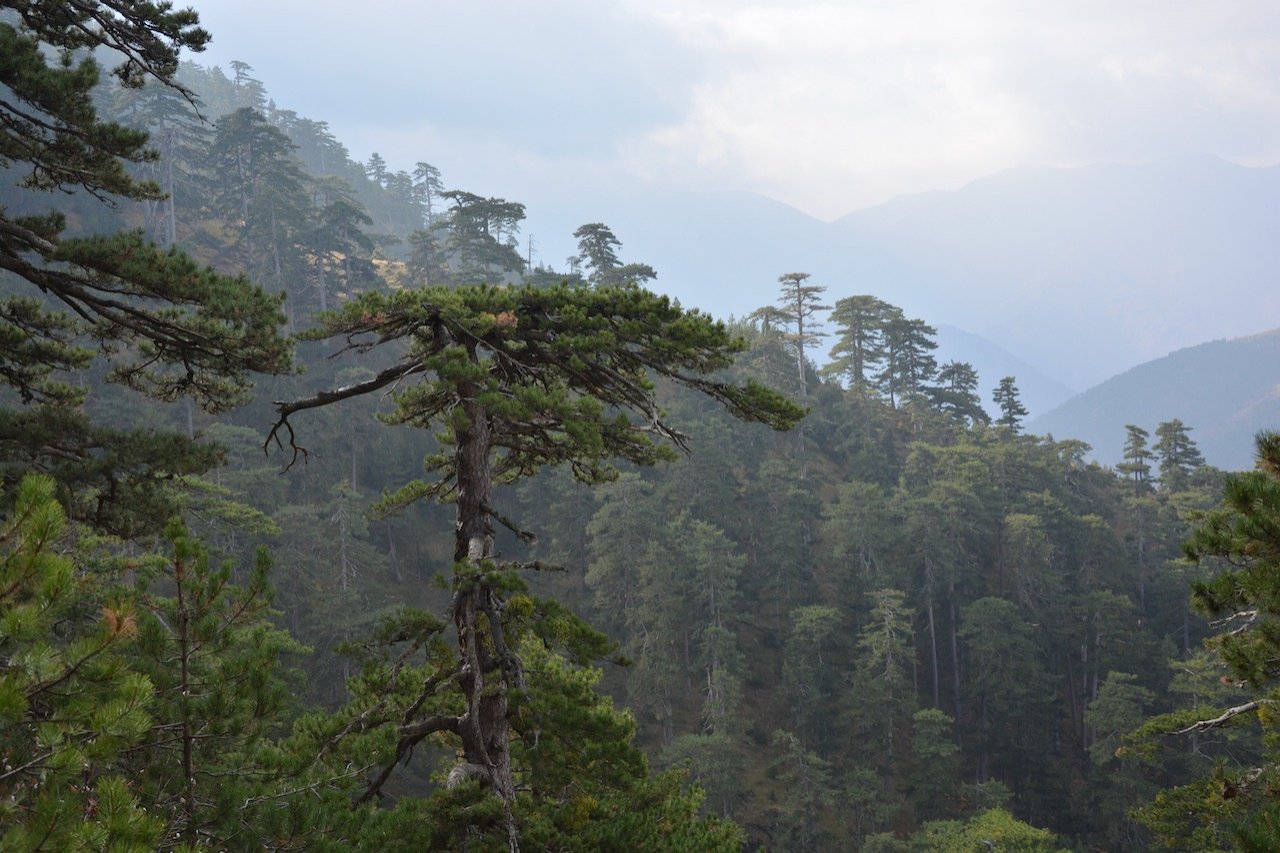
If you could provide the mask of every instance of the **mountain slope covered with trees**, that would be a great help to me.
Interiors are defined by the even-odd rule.
[[[1207,458],[1220,468],[1244,470],[1253,466],[1252,436],[1280,421],[1280,329],[1244,338],[1214,341],[1183,349],[1130,369],[1030,421],[1033,429],[1058,435],[1076,436],[1089,442],[1100,460],[1115,463],[1121,459],[1123,434],[1116,427],[1129,423],[1152,425],[1184,414],[1195,429],[1195,438]]]
[[[936,327],[885,298],[790,267],[761,274],[777,297],[727,324],[641,288],[664,271],[632,259],[609,224],[583,223],[565,270],[534,266],[518,249],[524,204],[448,187],[446,172],[423,159],[411,173],[353,160],[323,124],[278,108],[246,64],[225,72],[176,63],[176,49],[204,43],[194,15],[148,4],[75,2],[60,17],[35,4],[6,4],[0,19],[8,101],[0,256],[4,495],[0,566],[0,842],[5,849],[256,849],[1021,850],[1267,846],[1276,826],[1264,793],[1275,767],[1269,717],[1271,609],[1264,586],[1238,579],[1268,572],[1274,448],[1262,441],[1263,471],[1230,479],[1207,464],[1181,419],[1125,425],[1116,468],[1089,463],[1083,441],[1030,435],[1016,376],[981,377],[970,363],[938,360]],[[86,50],[114,42],[127,50],[113,79]],[[1187,598],[1194,581],[1197,608],[1243,622],[1220,639]]]

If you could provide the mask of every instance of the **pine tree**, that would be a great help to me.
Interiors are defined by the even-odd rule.
[[[154,731],[124,761],[134,785],[151,811],[167,818],[166,844],[201,843],[218,849],[252,845],[249,840],[273,823],[255,820],[248,803],[265,804],[291,783],[271,767],[269,737],[276,734],[292,704],[279,661],[282,655],[302,648],[270,623],[273,594],[267,579],[272,560],[260,548],[241,585],[234,583],[232,562],[214,563],[206,547],[175,519],[164,532],[168,553],[133,566],[137,582],[137,667],[154,686]]]
[[[1016,433],[1021,430],[1022,420],[1029,412],[1021,402],[1019,392],[1015,383],[1015,377],[1007,376],[1002,378],[993,393],[993,400],[1002,413],[996,420],[996,424]]]
[[[378,152],[373,152],[370,156],[365,168],[366,174],[371,181],[378,186],[382,187],[386,185],[388,177],[388,168],[385,160]]]
[[[1149,432],[1133,424],[1126,424],[1126,438],[1123,451],[1123,462],[1117,466],[1117,470],[1133,481],[1135,494],[1140,495],[1150,490],[1151,468],[1150,461],[1152,457],[1148,447]]]
[[[920,320],[906,318],[898,308],[892,308],[884,324],[883,343],[884,354],[881,371],[877,376],[877,386],[893,407],[925,393],[925,383],[932,379],[937,370],[936,361],[930,353],[936,349],[936,329]]]
[[[1263,735],[1261,756],[1233,748],[1224,759],[1186,784],[1164,790],[1137,814],[1140,820],[1155,832],[1158,840],[1169,846],[1258,850],[1274,849],[1280,838],[1280,812],[1272,793],[1280,782],[1280,756],[1277,752],[1275,706],[1280,700],[1280,512],[1280,433],[1265,431],[1257,435],[1257,470],[1227,476],[1220,506],[1205,515],[1182,548],[1190,561],[1217,568],[1213,577],[1192,582],[1192,602],[1199,611],[1218,620],[1213,623],[1218,632],[1205,643],[1227,663],[1228,675],[1217,674],[1221,683],[1236,686],[1227,707],[1199,704],[1152,718],[1128,738],[1139,754],[1149,758],[1170,734],[1201,739],[1220,731],[1254,731]],[[1173,437],[1185,433],[1177,427],[1165,431]]]
[[[642,285],[656,277],[656,272],[647,264],[633,263],[623,264],[616,254],[622,245],[609,227],[601,223],[588,223],[575,230],[573,236],[578,239],[578,256],[589,270],[588,281],[594,286],[598,287],[634,284]]]
[[[424,227],[428,229],[433,225],[436,213],[436,206],[441,195],[444,191],[440,170],[429,163],[418,161],[412,174],[414,188],[422,210],[422,222]]]
[[[497,281],[520,272],[525,268],[525,260],[515,248],[514,236],[524,216],[524,205],[499,198],[487,198],[462,190],[449,190],[440,195],[452,204],[448,214],[436,222],[429,231],[431,242],[429,252],[423,244],[423,258],[429,258],[440,272],[438,282],[459,285],[473,285]]]
[[[871,593],[872,608],[858,640],[858,675],[854,684],[855,694],[869,699],[867,711],[859,722],[870,735],[864,742],[864,758],[878,767],[891,780],[898,776],[903,753],[901,746],[907,732],[907,721],[915,711],[915,695],[910,683],[914,644],[910,610],[906,607],[904,592],[884,587]]]
[[[67,517],[54,499],[55,483],[47,477],[28,476],[20,484],[13,512],[0,525],[0,713],[0,847],[6,850],[151,849],[161,840],[165,822],[139,803],[119,765],[123,754],[145,742],[151,729],[154,690],[149,680],[130,665],[128,652],[137,635],[137,612],[130,599],[95,575],[80,572],[64,553]]]
[[[885,323],[892,314],[893,307],[869,294],[841,298],[836,303],[830,319],[839,326],[838,340],[831,350],[829,363],[823,368],[823,375],[843,378],[847,383],[849,388],[861,395],[867,394],[873,386],[875,369],[885,357]]]
[[[823,849],[828,837],[821,818],[835,802],[830,763],[806,747],[795,734],[784,730],[774,730],[770,740],[772,745],[781,752],[774,764],[774,771],[783,785],[784,797],[779,808],[775,810],[775,827],[773,835],[782,849],[813,850]]]
[[[219,178],[210,203],[234,236],[239,265],[256,280],[268,284],[272,292],[291,295],[293,282],[307,278],[305,237],[312,227],[311,214],[313,209],[306,178],[297,159],[293,143],[261,113],[243,107],[219,120],[209,153],[209,166]],[[285,302],[292,325],[305,318],[303,305],[292,297]]]
[[[913,767],[908,784],[908,793],[919,817],[927,820],[943,818],[954,812],[959,785],[958,748],[954,740],[953,730],[954,720],[936,707],[916,711],[912,718],[912,731],[911,748]]]
[[[399,384],[391,422],[441,429],[442,451],[426,461],[435,479],[410,483],[383,502],[389,508],[424,498],[446,499],[455,504],[453,596],[447,619],[458,641],[452,660],[441,656],[416,708],[441,712],[406,721],[391,765],[432,733],[452,733],[462,754],[452,773],[457,783],[471,778],[499,799],[509,844],[518,845],[512,730],[522,732],[517,709],[527,681],[514,619],[528,620],[534,631],[550,610],[507,607],[523,590],[515,571],[537,565],[500,560],[495,550],[495,523],[508,527],[526,540],[530,536],[494,506],[494,486],[528,477],[544,466],[568,465],[583,482],[603,482],[615,477],[612,458],[648,465],[668,457],[687,440],[666,422],[654,399],[653,376],[705,394],[737,416],[783,429],[792,426],[802,413],[795,406],[754,383],[735,385],[707,378],[707,374],[727,367],[742,346],[720,325],[639,288],[588,290],[483,287],[364,294],[325,318],[316,336],[339,336],[359,352],[401,340],[410,347],[395,363],[371,379],[281,406],[273,436],[293,435],[290,418],[298,412]],[[459,702],[442,707],[434,696],[456,686]],[[438,634],[444,622],[427,632]]]
[[[795,329],[786,335],[795,349],[798,369],[800,395],[803,399],[807,394],[807,361],[805,351],[816,347],[821,337],[825,337],[827,333],[819,331],[816,316],[818,311],[828,310],[830,306],[820,304],[822,294],[827,289],[822,286],[806,284],[811,274],[800,272],[779,275],[780,295],[779,312]]]
[[[320,311],[328,310],[332,283],[348,296],[361,289],[381,282],[371,260],[375,245],[364,229],[373,223],[369,215],[355,199],[345,182],[337,178],[326,178],[315,181],[314,192],[313,228],[304,236],[304,245],[309,256],[312,272],[312,283],[316,293],[316,303]]]
[[[157,492],[165,476],[207,469],[214,454],[176,437],[143,431],[126,433],[92,424],[83,412],[84,390],[65,381],[65,374],[109,362],[109,379],[165,401],[185,395],[215,412],[245,400],[251,371],[282,373],[291,368],[291,349],[279,334],[279,302],[242,277],[220,276],[172,248],[163,251],[137,232],[77,237],[66,236],[67,219],[56,208],[17,218],[0,211],[0,268],[11,275],[0,309],[0,379],[23,404],[0,412],[0,463],[11,482],[24,467],[50,471],[65,485],[68,511],[127,533],[156,524],[168,514]],[[199,50],[208,40],[193,11],[131,0],[115,3],[38,4],[0,21],[0,87],[9,93],[0,106],[0,160],[31,194],[31,207],[48,192],[77,191],[85,198],[155,201],[163,198],[159,185],[130,177],[128,166],[154,162],[145,133],[100,120],[93,101],[101,67],[88,50],[109,45],[119,63],[111,72],[123,87],[135,89],[147,81],[173,87],[179,48]]]
[[[1152,448],[1159,462],[1159,474],[1162,491],[1178,491],[1188,486],[1188,478],[1193,471],[1205,464],[1205,459],[1190,436],[1190,429],[1179,418],[1158,424],[1156,431],[1157,441]]]
[[[970,363],[952,361],[943,365],[936,374],[937,385],[926,389],[932,405],[961,424],[986,424],[991,420],[983,408],[977,392],[978,380],[977,372]]]

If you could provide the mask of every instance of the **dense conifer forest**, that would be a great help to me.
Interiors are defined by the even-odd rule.
[[[394,172],[379,155],[359,164],[323,122],[278,107],[247,64],[213,70],[177,58],[207,40],[193,14],[145,3],[0,4],[0,347],[3,520],[0,524],[0,847],[6,850],[1021,850],[1274,849],[1280,841],[1274,716],[1280,540],[1280,438],[1260,435],[1258,470],[1231,475],[1206,466],[1182,421],[1129,425],[1121,466],[1090,464],[1082,441],[1027,434],[1015,376],[1000,380],[989,417],[970,364],[937,362],[934,327],[852,284],[777,269],[778,299],[744,318],[715,319],[645,289],[662,281],[604,222],[583,223],[566,270],[530,266],[518,247],[524,205],[451,187],[442,163]]]

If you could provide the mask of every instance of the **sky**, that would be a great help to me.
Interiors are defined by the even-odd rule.
[[[471,0],[343,0],[192,0],[215,40],[198,62],[225,67],[233,58],[250,63],[278,105],[328,125],[359,160],[376,151],[398,170],[426,160],[441,169],[446,185],[528,202],[607,183],[666,188],[751,191],[782,202],[829,220],[903,194],[957,188],[977,178],[1018,166],[1134,162],[1202,151],[1244,165],[1280,164],[1280,3],[1270,0],[863,0],[855,2],[751,2],[747,0]]]

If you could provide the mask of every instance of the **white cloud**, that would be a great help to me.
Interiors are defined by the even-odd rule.
[[[858,0],[854,2],[742,2],[738,0],[647,0],[461,3],[372,0],[357,7],[315,0],[207,0],[198,6],[214,34],[218,61],[239,57],[253,64],[279,102],[330,124],[355,152],[409,150],[422,141],[415,159],[431,159],[448,173],[515,172],[528,185],[558,186],[580,174],[594,183],[613,172],[669,186],[751,189],[830,217],[905,192],[956,186],[992,171],[1023,164],[1146,159],[1194,149],[1253,164],[1280,161],[1280,5],[1271,0],[1196,2],[1085,0]],[[452,157],[502,157],[502,164],[447,162],[433,151]]]

